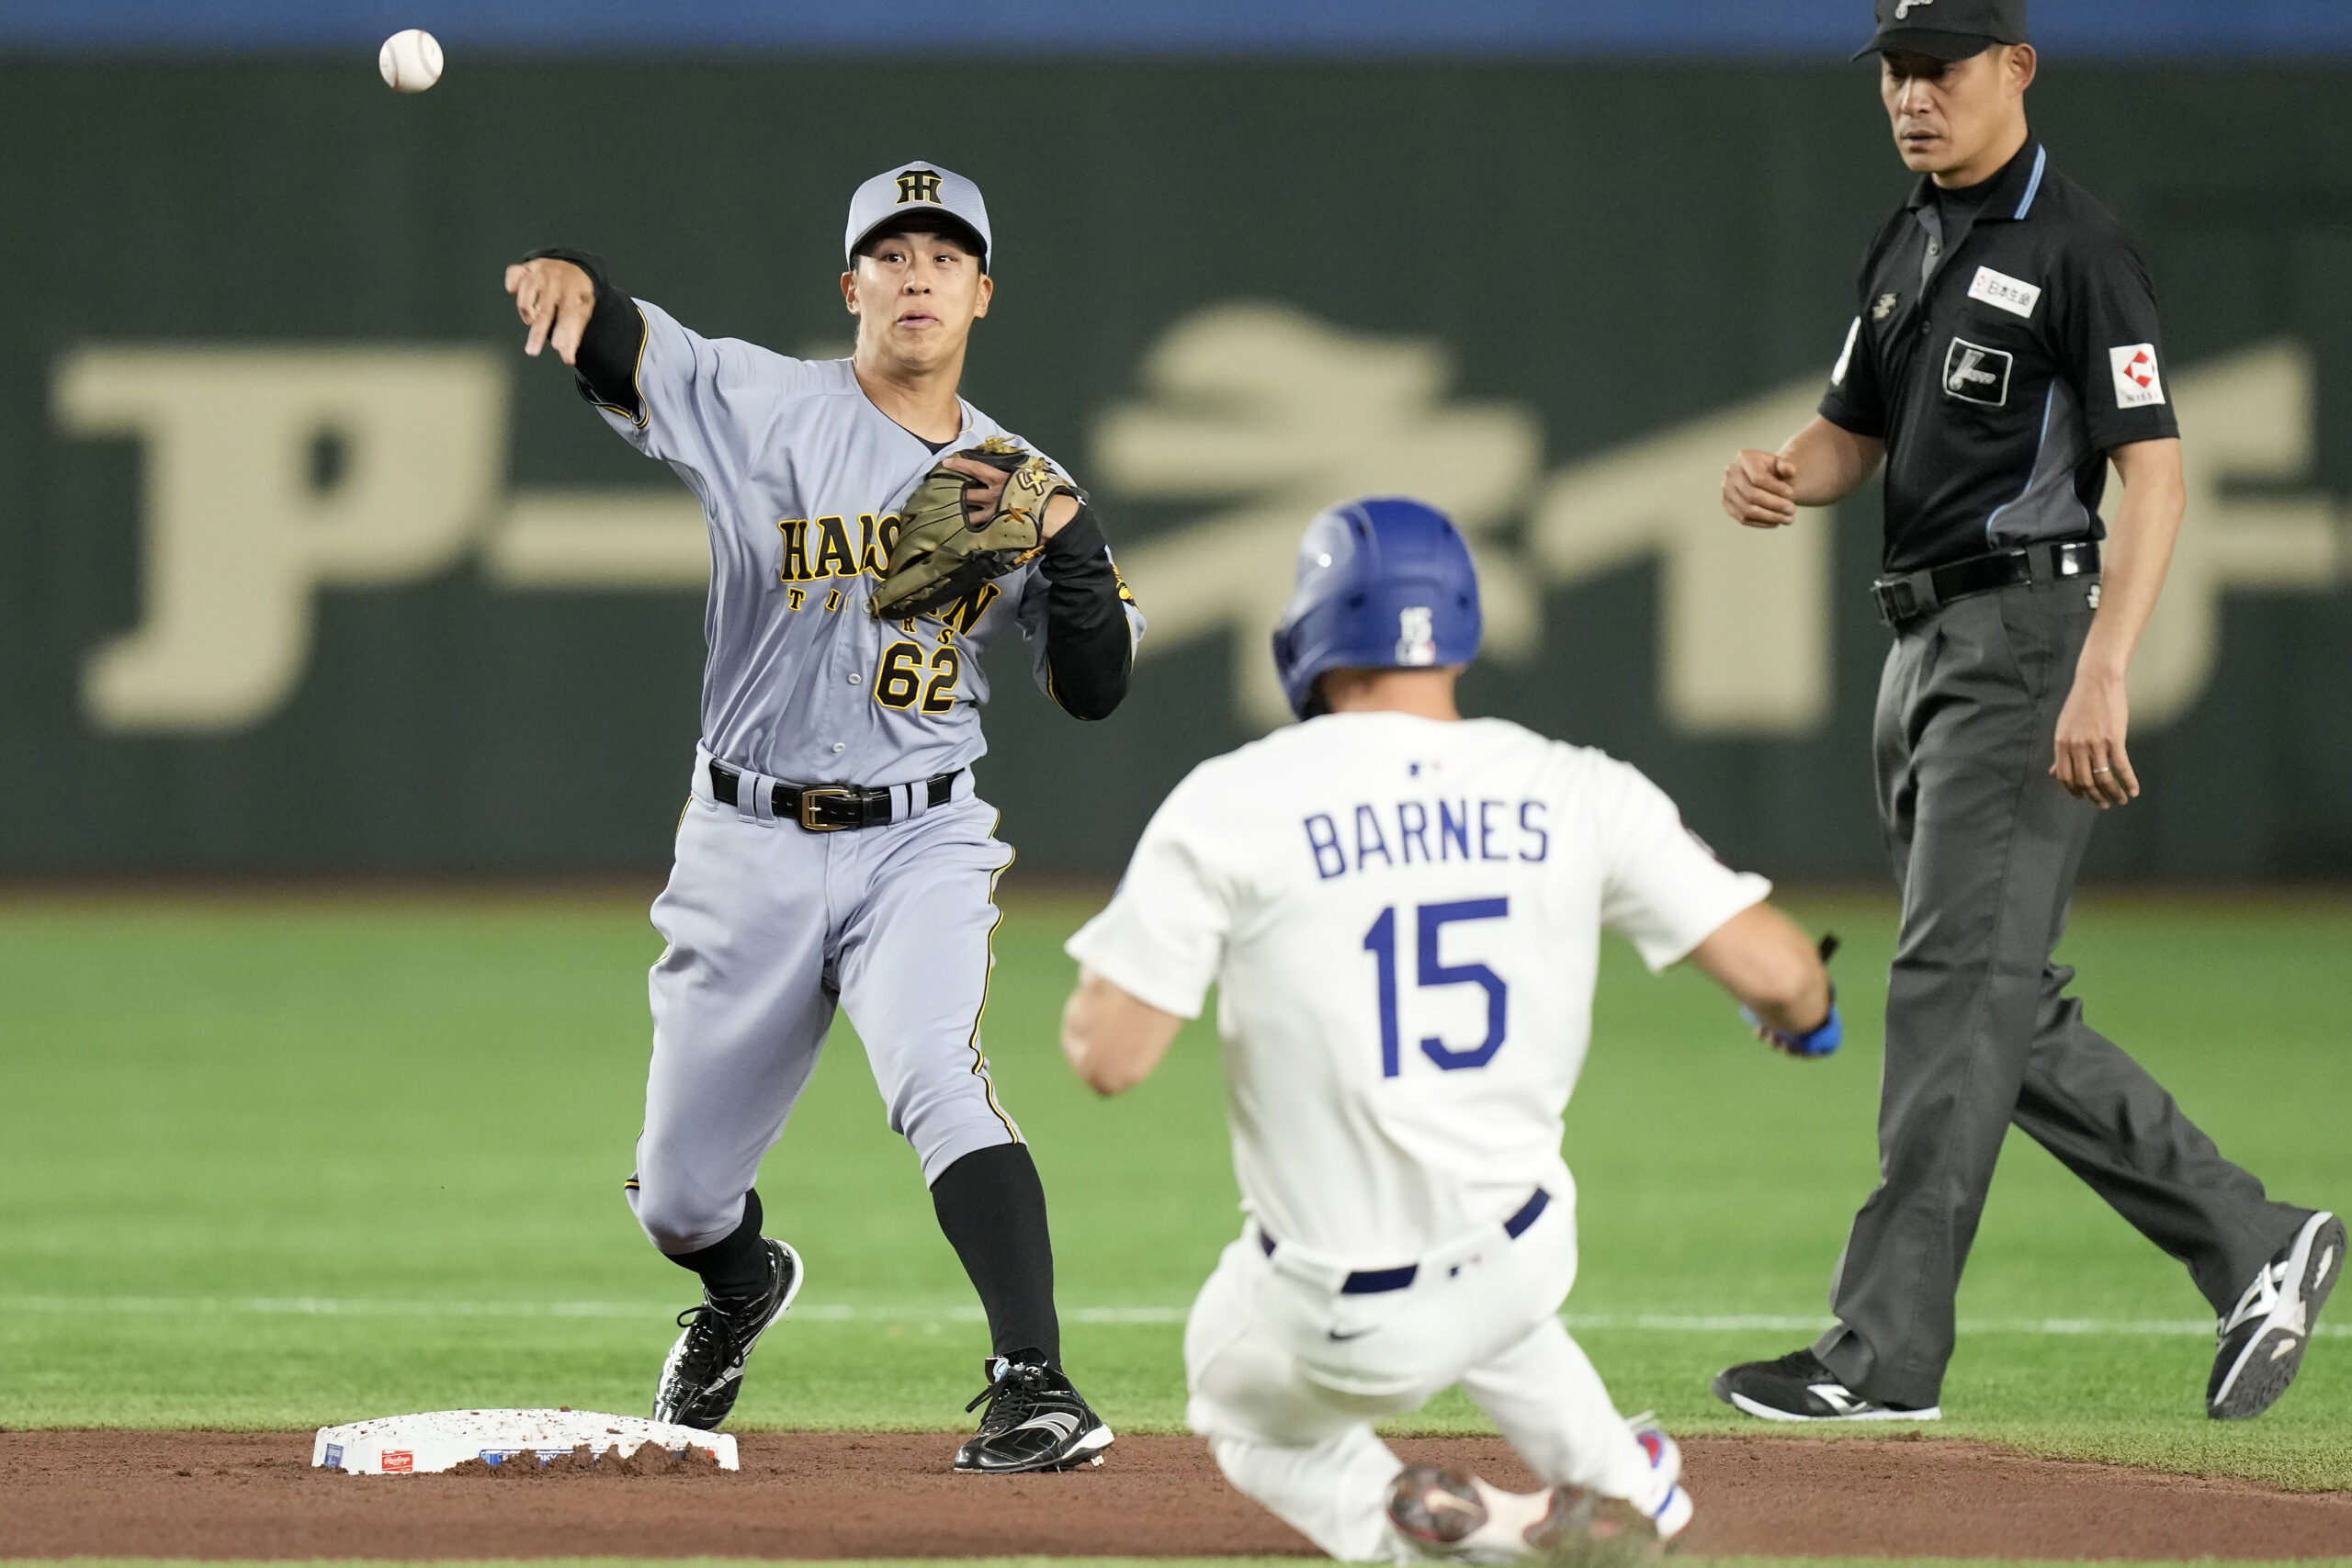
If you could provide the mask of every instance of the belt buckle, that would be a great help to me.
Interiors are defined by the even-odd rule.
[[[1915,616],[1919,611],[1917,592],[1912,582],[1904,577],[1881,581],[1872,585],[1882,619],[1890,626],[1895,626]]]
[[[828,832],[846,829],[855,825],[848,822],[825,824],[817,820],[817,810],[821,802],[834,799],[855,800],[858,793],[849,786],[815,786],[803,788],[800,793],[799,823],[803,829],[811,832]]]

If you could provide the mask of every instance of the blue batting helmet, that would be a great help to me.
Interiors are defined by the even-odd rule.
[[[1405,498],[1367,498],[1328,509],[1310,523],[1300,544],[1295,592],[1272,639],[1278,675],[1292,708],[1301,718],[1307,717],[1317,677],[1334,668],[1412,668],[1466,664],[1476,657],[1481,640],[1482,620],[1475,566],[1465,541],[1449,517],[1425,502]]]

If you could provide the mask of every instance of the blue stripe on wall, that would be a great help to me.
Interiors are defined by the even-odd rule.
[[[1399,52],[1720,54],[1760,51],[1826,54],[1851,51],[1870,31],[1868,0],[895,0],[891,5],[735,0],[0,0],[0,49],[263,50],[369,48],[401,27],[427,26],[450,48],[561,52],[752,46],[869,51],[968,47],[1137,53],[1395,54]],[[2352,0],[2038,0],[2033,8],[2037,42],[2057,53],[2143,55],[2352,53]]]

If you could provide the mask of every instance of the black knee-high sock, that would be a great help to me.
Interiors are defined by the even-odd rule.
[[[755,1189],[746,1192],[742,1220],[735,1231],[716,1243],[687,1253],[666,1255],[675,1263],[700,1275],[710,1297],[720,1301],[740,1301],[759,1295],[769,1284],[767,1256],[760,1242],[763,1211]]]
[[[1060,1340],[1053,1293],[1053,1264],[1046,1203],[1041,1179],[1026,1145],[1014,1144],[980,1149],[956,1161],[931,1186],[939,1226],[956,1251],[985,1308],[995,1354],[1006,1356],[1023,1351],[1041,1354],[1048,1366],[1060,1366]]]

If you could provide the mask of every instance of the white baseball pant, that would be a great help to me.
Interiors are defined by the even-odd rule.
[[[1385,1501],[1402,1462],[1372,1431],[1374,1418],[1410,1413],[1458,1382],[1545,1484],[1574,1483],[1654,1512],[1667,1490],[1611,1401],[1599,1375],[1556,1316],[1577,1270],[1573,1193],[1556,1194],[1542,1216],[1514,1241],[1498,1225],[1423,1259],[1410,1287],[1379,1293],[1344,1293],[1345,1269],[1279,1242],[1270,1258],[1254,1222],[1225,1252],[1191,1311],[1185,1336],[1190,1426],[1207,1437],[1224,1475],[1337,1560],[1413,1562],[1419,1555],[1387,1526]]]

